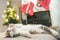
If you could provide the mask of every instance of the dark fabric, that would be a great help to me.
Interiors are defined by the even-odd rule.
[[[42,24],[47,26],[51,26],[51,22],[50,13],[49,11],[43,11],[39,12],[35,12],[33,16],[31,16],[27,15],[27,24]]]

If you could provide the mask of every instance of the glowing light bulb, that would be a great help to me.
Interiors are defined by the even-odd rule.
[[[19,20],[19,16],[17,14],[17,20]]]
[[[14,14],[15,17],[18,15]]]
[[[13,9],[9,8],[7,9],[11,10]]]
[[[7,5],[9,5],[9,1],[7,1]]]
[[[5,19],[5,22],[8,22],[8,19]]]
[[[14,9],[11,10],[14,11]]]
[[[13,18],[13,16],[11,15],[8,16]]]
[[[6,12],[6,10],[3,11]]]
[[[10,14],[12,15],[14,13],[11,12]]]

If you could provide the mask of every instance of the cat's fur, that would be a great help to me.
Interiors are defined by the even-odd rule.
[[[28,25],[16,24],[11,24],[10,27],[7,29],[11,32],[9,32],[11,37],[12,37],[16,34],[20,34],[22,36],[31,37],[32,35],[30,34],[35,33],[41,33],[48,32],[48,33],[53,35],[56,36],[60,34],[56,31],[46,26],[42,25],[32,25],[28,24]],[[14,31],[10,29],[9,29],[11,26],[14,27]],[[12,26],[12,25],[13,25],[14,26]]]

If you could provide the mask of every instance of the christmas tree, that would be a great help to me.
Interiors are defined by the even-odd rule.
[[[9,0],[7,2],[7,6],[6,10],[4,10],[5,15],[3,15],[3,16],[5,23],[2,25],[8,25],[12,23],[14,24],[19,23],[19,17],[16,13],[16,10],[13,9],[11,5],[11,1]]]

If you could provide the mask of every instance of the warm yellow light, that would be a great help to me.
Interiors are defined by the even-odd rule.
[[[10,15],[14,14],[12,13],[11,11]]]
[[[2,15],[3,18],[6,19],[7,15]]]
[[[18,14],[14,14],[15,18],[17,15]]]
[[[13,18],[13,16],[11,15],[8,16]]]
[[[10,10],[12,10],[12,8],[7,8]]]
[[[10,15],[8,16],[14,19],[16,19],[16,17],[12,15]]]
[[[14,9],[11,10],[14,11]]]
[[[5,19],[5,22],[8,22],[8,19]]]
[[[14,11],[14,9],[10,8],[9,9],[10,12]]]
[[[41,4],[38,4],[39,7]]]
[[[10,11],[9,9],[8,12]]]
[[[7,5],[9,5],[9,1],[7,1]]]
[[[6,10],[3,11],[6,12]]]
[[[17,20],[19,20],[19,16],[17,14]]]

